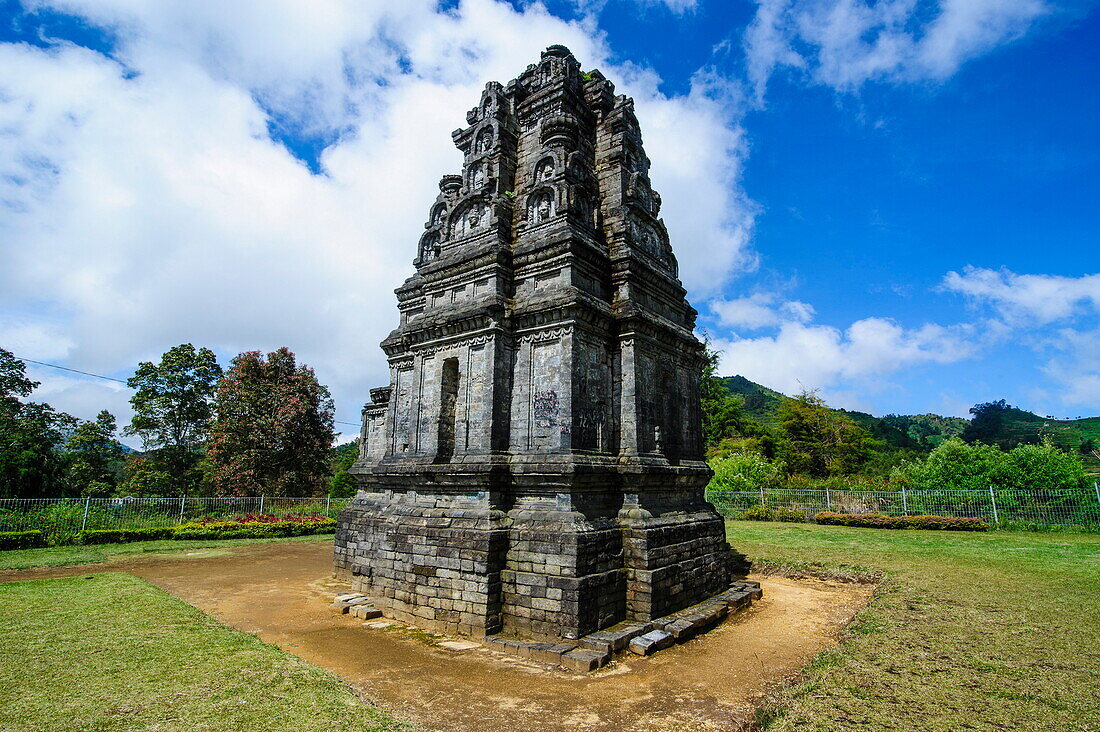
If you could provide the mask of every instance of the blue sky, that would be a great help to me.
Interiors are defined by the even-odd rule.
[[[972,403],[1000,398],[1057,417],[1100,413],[1100,26],[1093,4],[1026,0],[761,0],[553,0],[545,4],[472,0],[462,2],[219,4],[142,0],[0,1],[0,344],[24,357],[125,379],[135,364],[185,340],[213,347],[226,360],[239,351],[288,345],[334,390],[340,419],[354,422],[368,389],[387,379],[379,341],[397,321],[392,290],[410,271],[417,236],[439,177],[461,164],[448,138],[486,81],[512,79],[550,42],[567,43],[586,67],[599,67],[637,101],[655,185],[665,198],[665,217],[700,324],[724,353],[723,368],[787,392],[816,387],[833,404],[875,412],[964,414]],[[41,398],[86,419],[105,406],[128,419],[124,387],[37,367]]]

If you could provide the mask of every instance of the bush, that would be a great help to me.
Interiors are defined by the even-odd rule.
[[[0,532],[0,550],[4,550],[37,548],[46,546],[46,536],[42,531],[36,530],[23,531]]]
[[[738,492],[755,491],[761,486],[769,487],[775,484],[779,477],[783,468],[782,463],[773,462],[753,452],[733,452],[725,457],[710,461],[710,467],[715,471],[709,487],[711,493],[718,494],[729,492]]]
[[[783,507],[754,506],[745,510],[738,518],[749,520],[791,522],[804,522],[806,519],[805,513],[801,510]]]
[[[323,517],[318,517],[304,520],[248,521],[205,521],[187,523],[174,529],[172,538],[179,540],[204,539],[263,538],[297,536],[335,532],[336,520]]]
[[[987,530],[990,526],[980,519],[967,517],[950,517],[930,515],[904,516],[888,516],[876,513],[846,514],[826,511],[815,514],[814,519],[816,523],[821,524],[871,528],[902,529],[910,528],[915,529],[981,531]]]
[[[80,533],[77,538],[78,543],[87,545],[160,540],[173,538],[173,527],[161,527],[159,528],[124,529],[112,530],[89,530]]]
[[[289,514],[282,516],[267,514],[254,514],[250,513],[241,516],[237,516],[230,519],[209,517],[205,517],[196,521],[191,522],[203,525],[228,522],[242,524],[265,523],[278,523],[283,522],[298,523],[323,521],[329,518],[320,514],[300,515]]]

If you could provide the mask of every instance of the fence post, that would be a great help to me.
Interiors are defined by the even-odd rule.
[[[991,484],[989,488],[993,512],[994,523],[999,523],[999,519],[997,506],[995,498],[995,493]]]
[[[826,506],[827,510],[831,511],[832,507],[831,506],[831,495],[830,490],[827,485],[825,490],[826,494]]]
[[[180,500],[180,507],[178,519],[178,523],[181,524],[183,523],[184,512],[185,508],[185,502],[186,498],[185,495],[181,495]]]
[[[86,496],[82,522],[81,529],[82,533],[85,530],[90,506],[90,496]]]
[[[331,493],[326,498],[326,516],[330,516],[331,512]]]
[[[263,515],[264,509],[264,503],[265,497],[261,494],[259,508],[258,514]]]
[[[763,485],[761,485],[760,488],[760,505],[763,506],[765,505],[765,493]]]
[[[907,493],[907,489],[903,484],[902,488],[903,506],[903,515],[907,516],[909,512],[908,513]]]

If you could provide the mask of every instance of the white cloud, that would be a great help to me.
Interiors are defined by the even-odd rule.
[[[311,3],[203,3],[142,0],[58,0],[47,4],[114,30],[120,63],[70,44],[48,50],[0,43],[0,313],[18,313],[29,359],[45,354],[86,370],[117,375],[181,342],[209,345],[228,357],[244,349],[289,346],[333,388],[341,418],[354,421],[369,389],[388,378],[379,342],[397,322],[393,290],[410,271],[415,243],[441,175],[457,171],[462,160],[449,139],[487,80],[509,81],[551,43],[567,44],[587,68],[599,67],[635,100],[685,285],[709,292],[755,261],[747,245],[754,211],[738,186],[747,149],[732,88],[701,72],[684,96],[665,97],[652,73],[629,65],[609,66],[602,36],[585,24],[561,22],[536,3],[521,10],[493,0],[466,0],[455,11],[437,12],[434,0],[395,4],[329,0]],[[315,175],[268,136],[271,113],[304,134],[338,138],[321,158],[325,175]],[[70,386],[57,385],[55,406],[88,418],[99,410]]]
[[[931,363],[952,363],[973,355],[975,348],[970,339],[972,328],[964,325],[947,327],[929,323],[915,329],[907,329],[892,320],[881,318],[867,318],[855,322],[844,331],[834,327],[791,321],[783,323],[775,335],[715,342],[722,354],[721,373],[738,374],[788,394],[804,389],[828,388],[863,380],[875,380],[916,365]]]
[[[663,7],[675,14],[679,15],[696,10],[699,6],[699,0],[628,0],[635,5],[645,9],[657,7]],[[610,0],[573,0],[573,4],[577,7],[579,12],[589,17],[598,16],[607,6]]]
[[[942,289],[964,295],[976,303],[989,304],[1006,323],[1019,325],[1034,324],[1048,324],[1090,311],[1100,313],[1100,274],[1073,277],[1038,274],[1017,274],[1006,269],[996,270],[968,267],[961,273],[953,271],[946,274],[941,285]]]
[[[813,319],[815,311],[810,304],[798,301],[788,301],[780,302],[776,293],[758,292],[746,297],[730,300],[714,300],[709,304],[721,325],[736,329],[755,330],[778,325],[784,322],[795,322],[806,323]]]
[[[815,81],[849,93],[869,80],[904,82],[945,79],[954,74],[963,63],[1022,36],[1038,18],[1050,11],[1043,0],[882,0],[872,3],[861,0],[759,0],[757,12],[744,37],[749,79],[760,102],[771,74],[784,67],[802,70]]]
[[[1059,396],[1063,404],[1095,409],[1100,407],[1100,328],[1089,330],[1079,330],[1064,328],[1058,331],[1057,337],[1051,343],[1056,354],[1043,365],[1042,370],[1051,380],[1059,384],[1063,389]]]

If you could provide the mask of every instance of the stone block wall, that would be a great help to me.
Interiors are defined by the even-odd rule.
[[[507,531],[494,524],[493,512],[481,501],[442,496],[362,494],[342,513],[335,538],[337,575],[351,582],[353,589],[371,596],[387,616],[453,634],[480,636],[497,632],[502,628],[501,575],[507,549]]]

